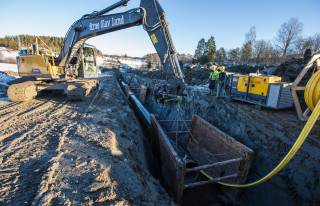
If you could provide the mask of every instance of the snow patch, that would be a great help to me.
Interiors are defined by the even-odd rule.
[[[0,72],[0,85],[4,86],[8,86],[8,83],[18,78],[15,77],[2,72]]]
[[[16,58],[18,55],[18,51],[0,51],[2,54],[3,58],[7,59],[10,58],[16,59]]]
[[[5,71],[9,70],[11,71],[18,72],[17,65],[17,64],[0,63],[0,71]]]
[[[133,68],[134,69],[143,68],[141,67],[146,67],[147,65],[148,64],[141,59],[127,58],[119,58],[119,61],[123,64],[125,64]]]

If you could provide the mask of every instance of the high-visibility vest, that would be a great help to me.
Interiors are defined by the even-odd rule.
[[[209,79],[214,80],[218,80],[219,76],[219,75],[218,71],[212,71],[210,74],[210,75]]]

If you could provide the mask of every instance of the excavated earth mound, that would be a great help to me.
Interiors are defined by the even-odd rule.
[[[306,63],[306,62],[304,59],[300,58],[293,58],[285,62],[278,66],[274,72],[272,72],[272,75],[278,76],[282,77],[282,81],[285,82],[294,82],[296,78],[300,73],[304,67]],[[306,85],[308,80],[309,80],[312,75],[313,71],[313,69],[310,69],[302,80],[301,83],[301,85]]]
[[[158,182],[148,171],[148,167],[142,132],[140,125],[117,84],[113,74],[109,73],[100,79],[99,89],[82,102],[69,102],[64,94],[53,94],[22,103],[7,102],[0,105],[0,205],[140,205],[173,205],[172,200]]]

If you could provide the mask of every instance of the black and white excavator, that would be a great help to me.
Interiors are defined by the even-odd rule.
[[[85,41],[93,37],[135,26],[142,25],[144,29],[148,34],[159,56],[165,72],[167,76],[167,82],[172,85],[173,89],[172,94],[181,94],[185,88],[184,78],[177,58],[177,53],[173,43],[165,16],[165,12],[157,0],[141,0],[140,7],[132,9],[122,13],[108,14],[107,13],[119,7],[127,5],[130,0],[122,0],[100,11],[96,11],[89,14],[84,15],[78,20],[73,23],[66,34],[59,57],[55,57],[52,55],[40,54],[37,44],[32,47],[31,52],[17,57],[18,72],[20,77],[32,77],[34,80],[11,85],[8,89],[8,96],[11,101],[19,102],[26,101],[35,97],[39,91],[46,90],[67,90],[68,98],[72,100],[82,100],[98,82],[95,80],[88,80],[84,79],[91,73],[95,71],[96,61],[96,56],[93,48],[85,46]]]

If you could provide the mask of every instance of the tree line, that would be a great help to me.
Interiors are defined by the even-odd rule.
[[[5,47],[9,49],[17,50],[21,48],[25,48],[30,47],[31,44],[35,44],[36,40],[36,36],[32,35],[16,35],[12,36],[5,36],[4,38],[0,38],[0,46]],[[62,43],[63,43],[64,39],[63,37],[43,36],[39,36],[44,43],[54,52],[60,52]],[[42,42],[38,41],[38,44],[44,48],[46,46],[42,44]]]
[[[256,27],[252,26],[247,34],[245,34],[245,40],[242,47],[234,48],[227,50],[223,47],[216,49],[214,37],[212,35],[207,42],[203,37],[199,42],[195,51],[193,62],[196,63],[198,62],[202,64],[212,61],[219,62],[231,61],[235,62],[259,64],[263,63],[266,64],[273,64],[281,62],[294,57],[302,57],[307,48],[314,52],[320,52],[320,33],[317,33],[312,36],[307,37],[303,37],[302,33],[303,31],[303,23],[296,18],[290,18],[287,22],[283,23],[272,41],[267,41],[262,39],[258,40],[256,38]]]

